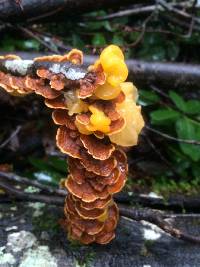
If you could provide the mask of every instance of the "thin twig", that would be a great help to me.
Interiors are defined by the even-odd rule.
[[[174,137],[160,131],[150,127],[151,126],[145,125],[145,128],[150,131],[167,139],[175,142],[182,143],[190,144],[195,145],[200,145],[200,141],[194,140],[183,139]]]
[[[161,213],[157,211],[154,211],[150,209],[146,209],[134,208],[135,207],[130,208],[123,205],[119,205],[119,207],[120,215],[131,219],[136,221],[140,221],[143,220],[152,223],[157,226],[165,232],[176,238],[194,243],[200,244],[200,237],[194,236],[184,233],[179,229],[173,227],[169,222],[165,221],[166,217]]]
[[[130,16],[137,15],[146,14],[150,13],[155,10],[156,6],[157,5],[151,5],[147,6],[143,6],[135,7],[120,11],[103,16],[100,16],[94,19],[100,21],[104,20],[108,20],[117,18],[126,16]],[[191,7],[191,3],[188,1],[183,1],[185,2],[175,3],[170,3],[170,6],[175,7],[177,6],[182,7],[186,7],[190,8]],[[159,12],[160,11],[164,11],[164,9],[160,4],[158,7]],[[88,16],[84,16],[87,20],[91,20],[92,18]],[[188,13],[185,14],[189,15]]]
[[[155,9],[144,21],[142,24],[142,30],[138,38],[132,43],[124,45],[124,47],[134,47],[138,45],[143,39],[146,31],[146,27],[149,22],[153,17],[156,11]]]
[[[178,174],[176,170],[177,169],[174,169],[173,165],[168,161],[158,149],[150,139],[151,138],[148,138],[144,133],[144,136],[146,140],[150,146],[153,150],[166,165],[174,174],[175,175],[177,176]]]
[[[29,18],[27,21],[32,23],[38,20],[43,19],[56,14],[57,13],[58,13],[64,9],[64,6],[62,6],[58,7],[58,8],[43,14],[35,17]]]
[[[172,210],[176,211],[184,209],[190,212],[195,210],[199,212],[200,203],[200,199],[198,197],[185,197],[181,195],[177,197],[172,196],[166,199],[162,197],[152,197],[148,195],[142,194],[136,194],[132,191],[130,196],[128,193],[122,192],[115,195],[114,196],[115,201],[118,203],[135,204],[139,204],[145,207],[151,207]],[[28,178],[19,176],[14,173],[10,173],[0,172],[0,179],[4,181],[14,182],[20,186],[26,185],[33,186],[55,196],[62,196],[62,197],[67,195],[67,191],[57,188],[49,184],[45,186],[42,182],[32,180]]]
[[[13,173],[1,172],[0,170],[0,178],[2,178],[11,182],[15,182],[19,184],[19,183],[23,185],[23,184],[28,185],[30,185],[38,188],[47,192],[51,194],[56,194],[60,196],[66,196],[67,192],[64,190],[52,187],[53,186],[45,185],[37,181],[29,179],[28,178],[19,176]]]
[[[119,207],[120,215],[131,219],[137,221],[145,220],[146,221],[152,223],[160,228],[165,232],[176,238],[194,243],[200,244],[200,238],[184,233],[179,229],[173,227],[170,223],[165,221],[166,217],[159,212],[148,209],[134,208],[127,207],[123,205],[119,205]],[[64,197],[51,196],[32,193],[26,193],[18,189],[14,188],[10,185],[1,181],[0,182],[0,187],[4,190],[9,193],[9,195],[13,198],[17,198],[24,201],[30,201],[46,203],[50,205],[63,206],[64,204]]]
[[[4,148],[15,136],[19,133],[22,127],[23,126],[17,126],[16,130],[1,144],[0,145],[0,149]]]
[[[170,99],[169,95],[161,90],[157,87],[154,85],[150,85],[151,89],[162,96],[168,99]]]
[[[121,17],[128,16],[144,14],[152,12],[155,10],[155,5],[150,5],[152,6],[148,6],[136,7],[132,8],[117,12],[108,15],[102,16],[100,16],[95,19],[98,21],[107,20]],[[87,17],[88,19],[89,19],[89,17]],[[90,20],[91,18],[90,16]]]
[[[180,10],[174,7],[165,1],[163,0],[157,0],[157,3],[164,7],[167,10],[174,13],[187,19],[191,19],[193,18],[196,23],[200,24],[200,19],[196,17],[192,17],[194,16],[182,10]]]
[[[20,26],[16,26],[16,28],[20,30],[29,36],[35,39],[36,40],[50,51],[54,53],[59,53],[58,49],[56,48],[54,48],[38,36],[35,34],[30,30],[24,27]]]
[[[32,193],[27,193],[15,188],[7,183],[6,183],[1,180],[0,181],[0,188],[4,190],[9,194],[11,198],[15,199],[16,198],[24,201],[28,201],[41,202],[46,203],[51,205],[62,206],[64,205],[64,197],[44,195],[40,194]]]

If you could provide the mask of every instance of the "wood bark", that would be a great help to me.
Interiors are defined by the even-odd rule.
[[[129,69],[129,76],[130,74],[129,80],[132,80],[138,87],[144,86],[157,85],[159,88],[168,90],[175,89],[181,91],[185,89],[193,91],[198,94],[198,89],[200,89],[200,66],[193,64],[178,63],[164,62],[150,62],[139,60],[130,59],[126,61]],[[45,54],[38,53],[16,52],[16,54],[20,56],[24,59],[31,59]],[[84,55],[84,65],[87,66],[94,63],[97,58],[96,56],[90,56]],[[0,55],[7,54],[6,52],[0,52]]]
[[[76,246],[67,241],[66,235],[58,225],[58,219],[62,217],[63,211],[56,206],[46,205],[45,207],[39,204],[35,205],[31,203],[6,203],[0,205],[1,213],[2,217],[0,225],[0,246],[2,249],[0,267],[37,266],[51,266],[55,267],[59,266],[66,267],[82,266],[105,267],[139,267],[143,266],[162,267],[190,267],[188,266],[196,267],[200,266],[200,249],[198,245],[194,244],[190,244],[173,238],[150,224],[136,222],[121,218],[117,231],[116,237],[109,245],[103,246],[92,245],[90,246]],[[192,217],[188,216],[175,218],[173,224],[185,231],[189,229],[192,234],[198,235],[200,230],[200,220],[198,215]]]
[[[69,17],[73,17],[76,19],[77,16],[83,14],[83,13],[101,9],[105,10],[111,7],[113,8],[118,7],[125,6],[134,2],[130,0],[122,0],[124,1],[116,0],[101,0],[97,1],[91,0],[25,0],[21,1],[9,0],[0,0],[0,20],[8,22],[21,22],[26,21],[33,22],[37,21],[40,22],[46,20],[53,22],[63,19],[65,20]],[[152,3],[152,1],[142,1],[136,0],[134,3],[143,2]]]

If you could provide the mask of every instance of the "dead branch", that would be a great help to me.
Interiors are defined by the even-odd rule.
[[[119,205],[119,207],[120,215],[131,219],[137,221],[145,220],[146,221],[152,223],[157,226],[165,232],[178,239],[191,242],[194,243],[200,244],[200,238],[184,233],[179,229],[173,227],[170,223],[165,221],[166,217],[165,215],[160,212],[151,210],[149,209],[144,209],[132,207],[131,208],[123,205]],[[4,190],[9,194],[11,198],[20,200],[24,201],[28,201],[41,202],[46,203],[50,205],[63,206],[64,201],[64,197],[58,196],[53,196],[31,193],[27,193],[15,188],[8,184],[0,180],[0,188]],[[169,216],[168,219],[170,218]]]
[[[173,63],[153,62],[149,62],[138,60],[129,59],[127,61],[128,69],[129,67],[130,79],[138,86],[149,86],[156,85],[164,89],[177,89],[181,90],[185,89],[190,90],[195,89],[196,90],[200,89],[200,67],[199,65],[179,63]],[[39,53],[33,53],[19,52],[15,53],[23,58],[30,59],[39,56],[43,55]],[[93,56],[84,56],[84,65],[87,66],[94,63],[97,57]],[[0,53],[0,54],[5,55],[5,52]],[[87,69],[83,68],[81,69],[84,71]]]
[[[165,215],[157,211],[149,210],[151,209],[141,209],[132,207],[132,208],[127,207],[123,205],[119,205],[120,215],[131,219],[136,221],[140,221],[143,220],[152,223],[157,226],[165,232],[176,238],[194,243],[200,244],[200,238],[195,236],[194,236],[184,233],[179,229],[173,227],[170,222],[165,221]]]
[[[16,199],[24,201],[43,202],[52,205],[56,205],[63,206],[64,204],[64,197],[44,195],[40,194],[32,193],[27,193],[21,190],[17,189],[9,184],[1,180],[0,181],[0,188],[6,191],[13,200]]]
[[[0,3],[0,20],[7,22],[31,22],[29,23],[45,21],[49,20],[52,21],[56,20],[56,21],[72,17],[76,18],[84,13],[100,9],[101,8],[106,9],[111,7],[113,8],[121,6],[125,6],[133,2],[130,0],[124,0],[123,2],[118,0],[109,0],[111,1],[103,0],[98,1],[86,0],[54,0],[48,1],[50,0],[25,0],[21,1],[20,6],[16,1],[12,1],[2,0]],[[152,3],[152,0],[147,2]],[[137,0],[136,3],[141,1]]]
[[[59,189],[48,185],[45,185],[35,180],[27,179],[29,178],[19,176],[13,173],[4,172],[0,171],[0,178],[4,178],[4,180],[7,180],[11,182],[14,182],[21,185],[26,185],[33,186],[46,192],[50,194],[56,194],[60,196],[66,196],[67,193],[66,190]]]
[[[200,211],[200,198],[193,196],[169,196],[168,198],[158,197],[152,197],[148,195],[142,194],[137,194],[133,193],[129,194],[124,192],[120,192],[114,196],[115,201],[118,203],[141,205],[144,207],[149,207],[159,209],[166,209],[175,211],[179,210],[180,211],[185,210],[189,212],[193,211],[198,212]],[[45,185],[37,181],[24,177],[19,176],[14,173],[0,172],[0,180],[5,181],[3,182],[9,181],[10,183],[14,183],[23,187],[24,185],[33,186],[41,190],[45,193],[50,194],[54,196],[58,196],[62,197],[67,195],[67,192],[64,190],[56,188],[51,185]]]
[[[17,127],[13,133],[1,144],[0,145],[0,149],[4,148],[15,136],[19,133],[22,127],[21,126],[17,126]]]
[[[166,1],[162,0],[157,0],[157,3],[161,5],[165,9],[168,11],[180,16],[187,19],[192,19],[193,17],[192,15],[182,10],[177,9],[177,8],[172,5],[168,4]],[[200,23],[200,19],[196,17],[194,17],[194,21],[198,23],[198,24]],[[191,6],[192,8],[192,5]]]
[[[166,10],[167,9],[170,11],[172,11],[176,12],[176,14],[180,12],[182,16],[186,17],[187,18],[191,18],[189,14],[178,9],[177,6],[179,7],[186,8],[190,8],[192,7],[192,3],[189,1],[185,1],[178,3],[173,3],[167,4],[167,8],[163,4],[163,2],[159,1],[161,2],[157,2],[161,5],[154,5],[138,6],[134,6],[131,8],[120,11],[96,18],[96,20],[100,20],[98,21],[112,19],[121,17],[128,16],[148,14],[152,12],[156,9],[158,10],[156,11],[162,12]],[[199,5],[195,7],[199,9]],[[85,17],[88,18],[89,20],[89,17]]]
[[[58,63],[43,61],[24,60],[18,59],[13,60],[7,59],[0,59],[0,70],[6,73],[8,73],[17,76],[25,76],[28,74],[36,74],[37,69],[42,68],[44,68],[54,72],[54,73],[58,74],[62,73],[67,79],[74,80],[78,80],[84,78],[87,72],[88,71],[84,68],[69,62]]]
[[[145,129],[165,138],[166,139],[170,140],[174,142],[183,143],[196,145],[200,145],[200,141],[194,140],[182,139],[174,137],[160,131],[150,127],[151,126],[145,125]]]

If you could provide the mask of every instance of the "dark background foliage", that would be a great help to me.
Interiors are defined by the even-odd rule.
[[[157,6],[149,13],[111,18],[105,18],[117,10],[111,9],[88,13],[68,20],[67,18],[60,21],[27,25],[23,23],[16,24],[2,23],[0,43],[0,51],[5,51],[11,53],[18,51],[64,53],[73,47],[81,49],[85,54],[98,54],[107,45],[112,43],[120,46],[125,53],[127,59],[141,59],[147,61],[178,62],[200,64],[200,24],[196,23],[194,18],[199,18],[200,12],[196,3],[197,7],[184,8],[180,5],[179,9],[190,14],[191,18],[187,19],[183,16],[178,15],[167,9],[161,10]],[[191,91],[180,88],[175,91],[171,88],[163,89],[153,85],[139,88],[140,95],[138,101],[142,108],[147,127],[140,136],[140,141],[138,146],[127,151],[129,157],[130,175],[125,190],[146,193],[153,192],[166,195],[175,193],[198,194],[200,187],[200,145],[179,142],[182,139],[200,141],[200,103],[198,90],[194,87]],[[0,164],[7,164],[16,172],[38,180],[56,185],[66,176],[66,161],[56,148],[54,139],[55,128],[50,118],[50,111],[46,109],[42,101],[39,97],[32,96],[16,99],[1,92],[0,107],[1,124],[0,129]],[[169,136],[175,138],[172,141]]]

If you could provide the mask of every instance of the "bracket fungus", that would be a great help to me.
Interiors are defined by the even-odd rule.
[[[79,241],[84,244],[89,244],[95,242],[101,244],[107,244],[114,238],[119,214],[117,206],[113,199],[113,195],[121,190],[125,184],[128,170],[127,161],[123,148],[136,145],[138,141],[138,136],[145,123],[141,114],[141,107],[136,104],[137,96],[137,89],[132,83],[126,82],[128,71],[122,51],[116,45],[110,45],[102,51],[98,60],[86,70],[82,67],[83,55],[81,51],[74,49],[69,53],[63,56],[57,55],[40,57],[28,62],[13,55],[0,57],[0,86],[12,95],[25,95],[31,93],[35,93],[43,96],[48,107],[53,109],[52,119],[59,126],[56,137],[57,145],[62,152],[68,155],[69,174],[65,182],[68,192],[64,206],[65,218],[62,225],[67,230],[69,239]]]

